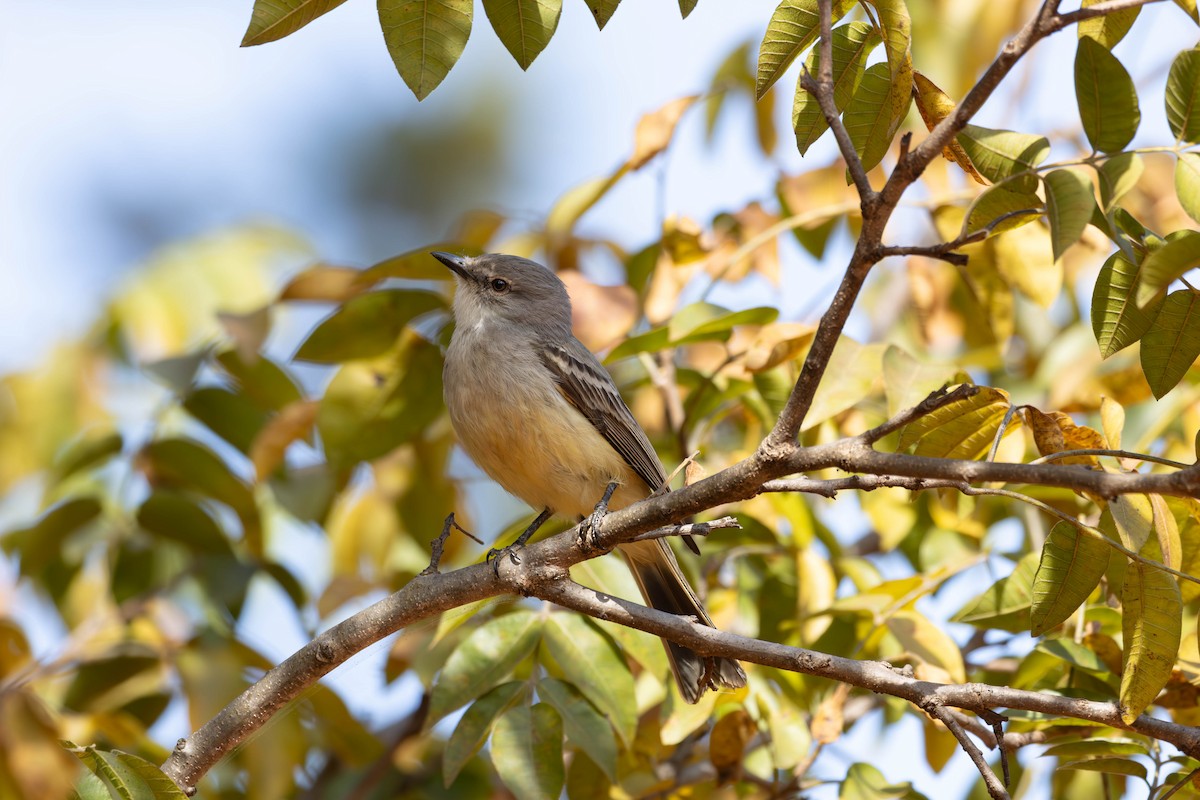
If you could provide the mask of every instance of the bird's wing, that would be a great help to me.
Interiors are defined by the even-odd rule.
[[[544,345],[539,352],[541,359],[553,375],[563,396],[584,415],[652,491],[657,491],[666,484],[667,476],[650,442],[621,397],[609,374],[587,348],[573,338],[564,344]]]

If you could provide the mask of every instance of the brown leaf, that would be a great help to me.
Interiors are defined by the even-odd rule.
[[[260,349],[270,331],[271,322],[269,305],[244,314],[218,312],[217,318],[226,332],[234,342],[234,346],[240,359],[248,365],[253,365],[257,362]]]
[[[671,216],[667,217],[663,224],[663,232],[661,242],[663,249],[668,253],[675,264],[687,264],[702,259],[708,254],[710,247],[704,240],[703,233],[699,225],[691,218]]]
[[[939,123],[954,111],[955,105],[951,98],[920,72],[914,70],[913,94],[918,110],[929,131],[933,131]],[[973,165],[962,146],[953,138],[943,150],[943,157],[959,166],[979,184],[987,185],[987,181],[979,173]]]
[[[821,744],[830,744],[837,740],[842,735],[844,724],[844,708],[850,687],[846,684],[839,684],[834,691],[822,701],[813,717],[810,727],[814,740]]]
[[[282,463],[287,447],[295,441],[307,438],[310,434],[319,408],[319,402],[314,400],[294,402],[288,405],[264,425],[252,442],[249,453],[252,462],[255,468],[256,480],[261,481],[271,474]]]
[[[676,126],[683,113],[698,99],[699,95],[691,95],[670,101],[659,109],[643,116],[636,126],[634,152],[628,163],[628,167],[632,170],[639,169],[661,152],[669,145]]]
[[[292,301],[344,302],[370,287],[363,279],[364,272],[356,268],[318,264],[301,271],[289,281],[280,293],[279,301]]]
[[[738,708],[723,716],[714,726],[710,737],[709,750],[710,761],[717,771],[719,785],[736,780],[741,776],[742,758],[746,746],[756,733],[757,729],[755,723],[744,709]]]
[[[754,373],[766,371],[798,356],[806,351],[815,333],[816,326],[806,323],[774,323],[760,327],[755,339],[748,349],[743,363],[747,371]]]
[[[594,283],[577,271],[570,270],[559,273],[572,299],[572,321],[575,335],[593,351],[603,350],[625,337],[637,320],[638,313],[636,292],[627,285],[603,286]]]

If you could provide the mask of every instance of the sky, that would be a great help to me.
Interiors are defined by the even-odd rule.
[[[364,265],[441,237],[460,208],[438,193],[442,181],[451,181],[459,202],[536,218],[566,189],[610,171],[630,153],[636,119],[675,98],[703,90],[717,64],[744,40],[758,44],[775,0],[702,0],[688,21],[680,20],[676,0],[627,1],[600,33],[582,1],[567,0],[557,34],[524,75],[492,33],[480,6],[467,50],[440,88],[419,105],[395,72],[379,32],[374,2],[352,0],[282,42],[240,49],[251,0],[174,3],[5,0],[0,37],[0,176],[0,373],[32,366],[60,339],[82,333],[125,274],[169,242],[252,221],[282,225],[309,241],[314,254],[335,262]],[[777,109],[782,144],[772,162],[756,156],[746,113],[729,115],[712,145],[704,143],[699,113],[684,119],[662,178],[665,208],[700,220],[770,194],[779,170],[796,172],[807,165],[789,144],[787,102]],[[1038,49],[1037,70],[1013,77],[1030,82],[1029,102],[1016,112],[1028,131],[1076,122],[1069,72],[1075,37],[1064,33]],[[610,232],[632,247],[653,238],[660,173],[651,169],[631,177],[584,219],[584,231]],[[937,779],[927,774],[916,725],[892,731],[884,771],[893,779],[915,780],[924,791],[958,791],[975,773],[962,755]],[[410,701],[411,685],[381,696],[377,666],[387,649],[377,646],[334,673],[330,681],[355,707],[385,713]],[[398,167],[375,174],[373,157],[421,140],[422,126],[441,120],[438,135],[454,136],[456,120],[462,121],[461,164]],[[1165,69],[1162,56],[1196,38],[1180,14],[1139,30],[1119,51],[1135,73]],[[279,630],[276,611],[285,602],[265,588],[254,595],[242,634],[271,657],[283,658],[303,642],[301,631]],[[785,320],[814,310],[813,291],[837,278],[783,241],[789,290],[778,297]],[[1143,98],[1143,139],[1164,139],[1161,95]],[[876,746],[868,723],[834,747],[849,759]],[[186,720],[176,708],[155,730],[165,742],[183,734]],[[979,121],[999,127],[1011,123],[1012,107],[999,104]],[[833,155],[828,139],[815,148],[807,163],[823,164]],[[486,136],[467,135],[465,121],[482,122]],[[795,70],[780,82],[789,96]]]

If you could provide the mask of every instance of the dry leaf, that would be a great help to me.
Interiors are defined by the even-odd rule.
[[[670,142],[677,124],[683,113],[698,99],[699,95],[691,95],[671,101],[656,111],[642,116],[636,127],[634,152],[628,163],[630,170],[638,170],[654,157],[666,149]]]
[[[275,416],[265,424],[252,442],[249,454],[255,468],[256,480],[261,481],[271,474],[282,462],[287,448],[291,443],[305,438],[311,433],[319,405],[317,401],[308,400],[294,402],[286,406]]]
[[[914,70],[913,94],[919,112],[929,131],[933,131],[939,123],[954,111],[955,105],[951,98],[920,72]],[[978,183],[984,185],[988,183],[975,168],[964,150],[955,138],[943,148],[943,157],[959,166]]]
[[[575,334],[590,350],[600,351],[625,337],[635,323],[638,315],[636,293],[628,285],[606,286],[597,285],[577,271],[570,270],[559,273],[572,299],[572,321]]]

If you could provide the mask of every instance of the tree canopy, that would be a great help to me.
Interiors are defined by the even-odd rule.
[[[914,798],[940,795],[886,755],[889,739],[919,729],[930,770],[966,760],[978,771],[969,797],[1200,796],[1200,292],[1191,281],[1200,258],[1200,50],[1162,53],[1159,74],[1131,73],[1123,57],[1153,17],[1200,26],[1195,0],[1084,0],[1081,7],[981,0],[784,0],[763,20],[761,45],[718,55],[691,95],[667,99],[614,148],[614,170],[573,188],[537,218],[468,207],[446,236],[370,266],[345,266],[331,253],[283,276],[277,263],[305,257],[294,233],[251,225],[179,243],[153,259],[109,299],[86,335],[60,346],[38,368],[0,378],[0,492],[36,494],[40,513],[0,538],[18,580],[54,610],[52,623],[0,602],[0,796],[21,798],[340,797],[762,797]],[[429,250],[527,255],[555,268],[573,295],[575,334],[601,356],[675,480],[675,490],[609,515],[598,534],[606,550],[639,536],[701,535],[701,556],[678,552],[718,628],[644,608],[622,562],[583,545],[566,519],[495,569],[462,529],[502,528],[507,542],[529,518],[480,501],[478,473],[460,467],[440,390],[452,284]],[[700,221],[661,208],[655,238],[631,248],[580,223],[628,177],[663,161],[678,128],[747,116],[755,156],[768,161],[781,145],[772,114],[784,79],[795,75],[791,122],[799,153],[832,140],[837,157],[779,177],[769,193]],[[473,0],[379,0],[380,29],[400,76],[419,100],[435,90],[468,44]],[[1014,82],[1025,58],[1051,36],[1075,38],[1073,70],[1037,76],[1075,94],[1078,123],[1068,130],[1004,131],[971,122],[1003,90],[1018,104],[1033,90]],[[368,721],[319,679],[378,641],[387,640],[386,681],[414,686],[405,713]],[[492,30],[523,70],[553,41],[562,0],[482,0]],[[672,686],[660,637],[746,664],[749,686],[686,704]],[[266,583],[287,600],[284,615],[312,641],[279,665],[239,635],[248,591]],[[244,46],[281,40],[340,5],[341,0],[255,0]],[[781,242],[789,237],[839,279],[804,315],[781,316],[781,298],[797,292]],[[192,733],[172,749],[149,732],[172,703],[185,703]],[[56,658],[35,658],[30,631],[48,623],[64,631]],[[638,10],[617,0],[588,0],[597,25]],[[842,745],[868,724],[882,726],[876,753]],[[1161,142],[1138,133],[1150,118],[1167,124]],[[327,560],[317,571],[298,568],[314,551]]]

